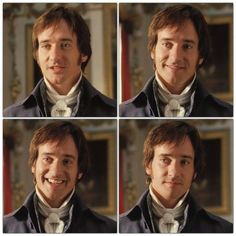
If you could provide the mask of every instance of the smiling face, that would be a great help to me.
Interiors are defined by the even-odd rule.
[[[62,95],[66,95],[70,90],[74,84],[78,81],[81,70],[81,63],[86,61],[89,58],[86,56],[81,54],[77,44],[77,37],[68,26],[64,20],[61,20],[57,25],[53,25],[47,28],[40,33],[39,32],[38,39],[39,47],[37,53],[37,60],[40,67],[44,76],[57,92]]]
[[[182,142],[177,145],[173,143],[165,143],[157,145],[154,150],[154,157],[153,159],[146,168],[146,172],[151,178],[151,186],[158,199],[161,201],[164,206],[169,208],[173,208],[181,197],[185,194],[190,187],[192,182],[195,177],[194,170],[194,151],[190,140],[187,136]]]
[[[198,48],[199,40],[197,33],[191,20],[187,20],[185,23],[178,27],[167,27],[162,29],[157,32],[158,36],[157,44],[153,49],[151,53],[151,57],[154,62],[156,71],[160,80],[162,81],[171,93],[176,94],[180,94],[183,90],[192,80],[199,64],[203,63],[203,59],[199,59],[199,52]]]
[[[51,141],[44,144],[39,145],[38,150],[38,156],[35,162],[32,167],[32,172],[35,176],[37,187],[40,192],[48,204],[52,207],[59,207],[64,201],[67,197],[72,191],[78,179],[82,178],[82,173],[79,172],[78,165],[78,152],[74,142],[72,136],[68,135],[60,143]]]

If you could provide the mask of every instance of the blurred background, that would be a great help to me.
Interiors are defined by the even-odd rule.
[[[206,165],[205,173],[202,177],[200,182],[194,182],[192,185],[191,192],[201,206],[205,208],[209,211],[226,219],[233,223],[233,170],[233,120],[203,120],[199,119],[193,120],[185,120],[184,121],[191,123],[197,128],[200,133],[206,155],[205,159]],[[143,144],[149,130],[154,127],[168,120],[119,120],[119,164],[120,168],[119,172],[120,178],[119,212],[122,213],[133,207],[136,203],[142,194],[147,188],[144,168],[142,164],[143,160]]]
[[[116,219],[116,212],[117,199],[116,201],[117,183],[116,173],[117,167],[117,158],[116,160],[117,150],[116,146],[117,140],[117,125],[116,120],[70,120],[70,122],[77,124],[84,132],[88,142],[91,166],[88,174],[78,185],[77,190],[85,203],[94,210],[102,214],[110,217]],[[45,124],[54,121],[52,120],[3,120],[3,149],[4,153],[3,174],[4,183],[3,190],[4,215],[16,209],[22,205],[27,195],[34,189],[33,178],[28,162],[28,156],[29,145],[34,131]]]
[[[151,58],[147,49],[147,37],[148,27],[154,14],[162,9],[175,4],[171,3],[121,3],[119,6],[119,22],[121,57],[121,74],[120,87],[121,89],[119,98],[121,102],[131,98],[139,92],[150,77],[154,75]],[[233,3],[194,3],[193,6],[200,9],[204,16],[209,26],[209,30],[211,38],[212,48],[212,53],[206,65],[198,71],[198,76],[203,84],[209,91],[219,98],[233,104]]]

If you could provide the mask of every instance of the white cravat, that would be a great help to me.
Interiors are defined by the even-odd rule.
[[[154,215],[154,221],[158,226],[160,233],[177,233],[180,227],[180,223],[176,219],[182,216],[184,216],[184,211],[186,207],[186,205],[184,201],[187,195],[188,195],[189,189],[185,194],[178,202],[174,208],[167,208],[163,206],[163,205],[156,196],[153,191],[151,186],[150,184],[149,191],[151,196],[152,202],[152,211]]]
[[[37,187],[36,185],[36,193],[39,200],[38,203],[38,209],[41,215],[45,217],[45,219],[43,223],[45,232],[48,233],[62,233],[64,229],[64,223],[61,219],[69,214],[70,206],[69,202],[74,193],[75,189],[74,188],[72,192],[69,196],[63,203],[59,208],[53,208],[48,204],[40,193]]]
[[[47,80],[45,77],[44,79],[46,86],[47,90],[46,88],[47,100],[54,105],[52,107],[51,110],[51,116],[56,117],[60,116],[62,117],[66,117],[71,116],[72,110],[73,105],[76,104],[77,100],[77,97],[79,93],[79,86],[78,86],[82,78],[82,72],[79,79],[76,83],[70,90],[67,95],[60,95],[51,85]]]
[[[181,93],[182,94],[172,94],[167,88],[161,81],[158,77],[157,73],[155,74],[158,85],[158,89],[157,93],[159,98],[164,104],[165,105],[163,111],[165,117],[184,117],[186,112],[186,107],[184,106],[188,103],[190,103],[190,99],[192,94],[193,93],[191,89],[194,82],[196,78],[196,72],[192,81]]]

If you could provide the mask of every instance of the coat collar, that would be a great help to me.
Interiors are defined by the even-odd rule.
[[[157,108],[158,104],[158,99],[155,99],[155,98],[153,90],[153,81],[155,80],[155,76],[149,78],[142,90],[133,98],[129,101],[132,103],[144,104],[142,105],[148,107],[150,111],[149,111],[151,116],[160,116]],[[208,91],[204,88],[198,79],[196,77],[196,79],[193,85],[195,88],[196,94],[195,92],[194,103],[192,114],[201,104],[208,96],[211,96]]]
[[[141,196],[133,208],[126,213],[124,214],[127,215],[130,219],[134,218],[138,220],[138,219],[142,221],[143,226],[148,225],[149,230],[151,231],[152,227],[151,220],[148,210],[147,202],[147,198],[149,193],[149,190],[146,190]],[[189,207],[188,215],[187,220],[186,226],[183,230],[184,233],[186,227],[190,228],[189,227],[190,224],[191,226],[191,223],[196,215],[201,212],[205,212],[206,213],[196,202],[190,193],[186,198],[186,201],[188,201]]]
[[[44,81],[43,77],[37,84],[33,90],[28,97],[27,97],[19,104],[28,107],[37,105],[39,108],[41,114],[42,112],[43,116],[49,116],[46,107],[46,94],[42,91],[45,91],[46,87]],[[113,100],[105,96],[95,88],[94,88],[88,80],[83,76],[81,80],[81,84],[83,92],[81,98],[81,106],[80,110],[84,111],[83,110],[87,107],[85,106],[90,103],[93,99],[98,99],[102,101],[104,103],[109,106],[114,107],[115,105]]]
[[[68,225],[68,231],[72,227],[78,228],[79,227],[83,228],[84,226],[83,225],[79,226],[78,224],[83,224],[83,220],[87,219],[88,218],[93,218],[97,220],[105,222],[105,218],[94,212],[87,207],[80,198],[78,194],[75,192],[71,199],[72,201],[72,207],[70,211],[71,219],[71,224],[74,224],[72,225]],[[11,215],[22,220],[26,221],[26,223],[31,230],[31,232],[40,232],[39,226],[38,224],[37,215],[35,212],[34,201],[34,197],[36,193],[35,191],[32,191],[27,197],[24,202],[22,206],[15,211],[10,214]]]

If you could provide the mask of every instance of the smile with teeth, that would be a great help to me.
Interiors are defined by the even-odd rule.
[[[51,184],[61,184],[65,182],[65,180],[57,179],[53,179],[47,178],[49,179],[45,179]]]

